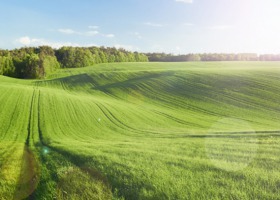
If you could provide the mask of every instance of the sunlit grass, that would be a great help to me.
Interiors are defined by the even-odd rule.
[[[220,63],[137,63],[103,64],[81,69],[63,69],[43,80],[21,81],[0,76],[0,102],[3,106],[0,118],[3,123],[0,136],[3,140],[0,150],[0,161],[6,164],[5,156],[12,151],[13,146],[22,150],[16,154],[24,160],[25,143],[33,155],[31,160],[35,160],[32,168],[36,176],[36,188],[31,197],[38,199],[115,199],[119,198],[132,199],[278,199],[280,175],[278,168],[280,162],[279,155],[280,84],[278,63],[242,62],[222,62]],[[2,178],[0,194],[18,194],[16,182],[10,186]],[[10,175],[11,180],[17,180],[23,167],[16,170],[11,167],[12,172],[4,173]]]

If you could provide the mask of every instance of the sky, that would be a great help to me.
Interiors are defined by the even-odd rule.
[[[280,53],[280,0],[275,0],[23,0],[0,1],[0,49],[12,49],[27,46],[34,46],[47,45],[57,48],[64,46],[98,46],[121,47],[131,51],[150,52],[163,52],[176,54],[201,53]]]

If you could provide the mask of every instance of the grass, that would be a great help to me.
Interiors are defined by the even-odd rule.
[[[280,105],[279,101],[280,93],[280,68],[278,62],[215,62],[211,63],[132,63],[104,64],[78,69],[63,69],[50,76],[45,80],[18,80],[0,76],[0,98],[1,110],[0,117],[2,124],[0,128],[0,195],[2,199],[180,199],[279,199],[280,180],[279,165]]]

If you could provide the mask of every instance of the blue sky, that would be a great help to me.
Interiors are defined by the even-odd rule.
[[[245,52],[268,53],[280,53],[280,0],[274,0],[78,0],[11,0],[0,2],[0,48],[9,49],[27,46],[49,45],[57,48],[64,45],[81,46],[99,46],[122,47],[129,50],[145,52],[164,52],[177,54],[188,53],[220,52],[231,53]]]

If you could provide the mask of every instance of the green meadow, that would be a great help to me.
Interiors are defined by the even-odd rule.
[[[172,199],[176,200],[189,199],[280,199],[280,191],[280,62],[189,62],[187,63],[124,63],[102,64],[76,69],[61,69],[50,75],[44,80],[21,80],[0,76],[0,170],[0,199],[6,200],[15,199],[100,199],[157,200]]]

